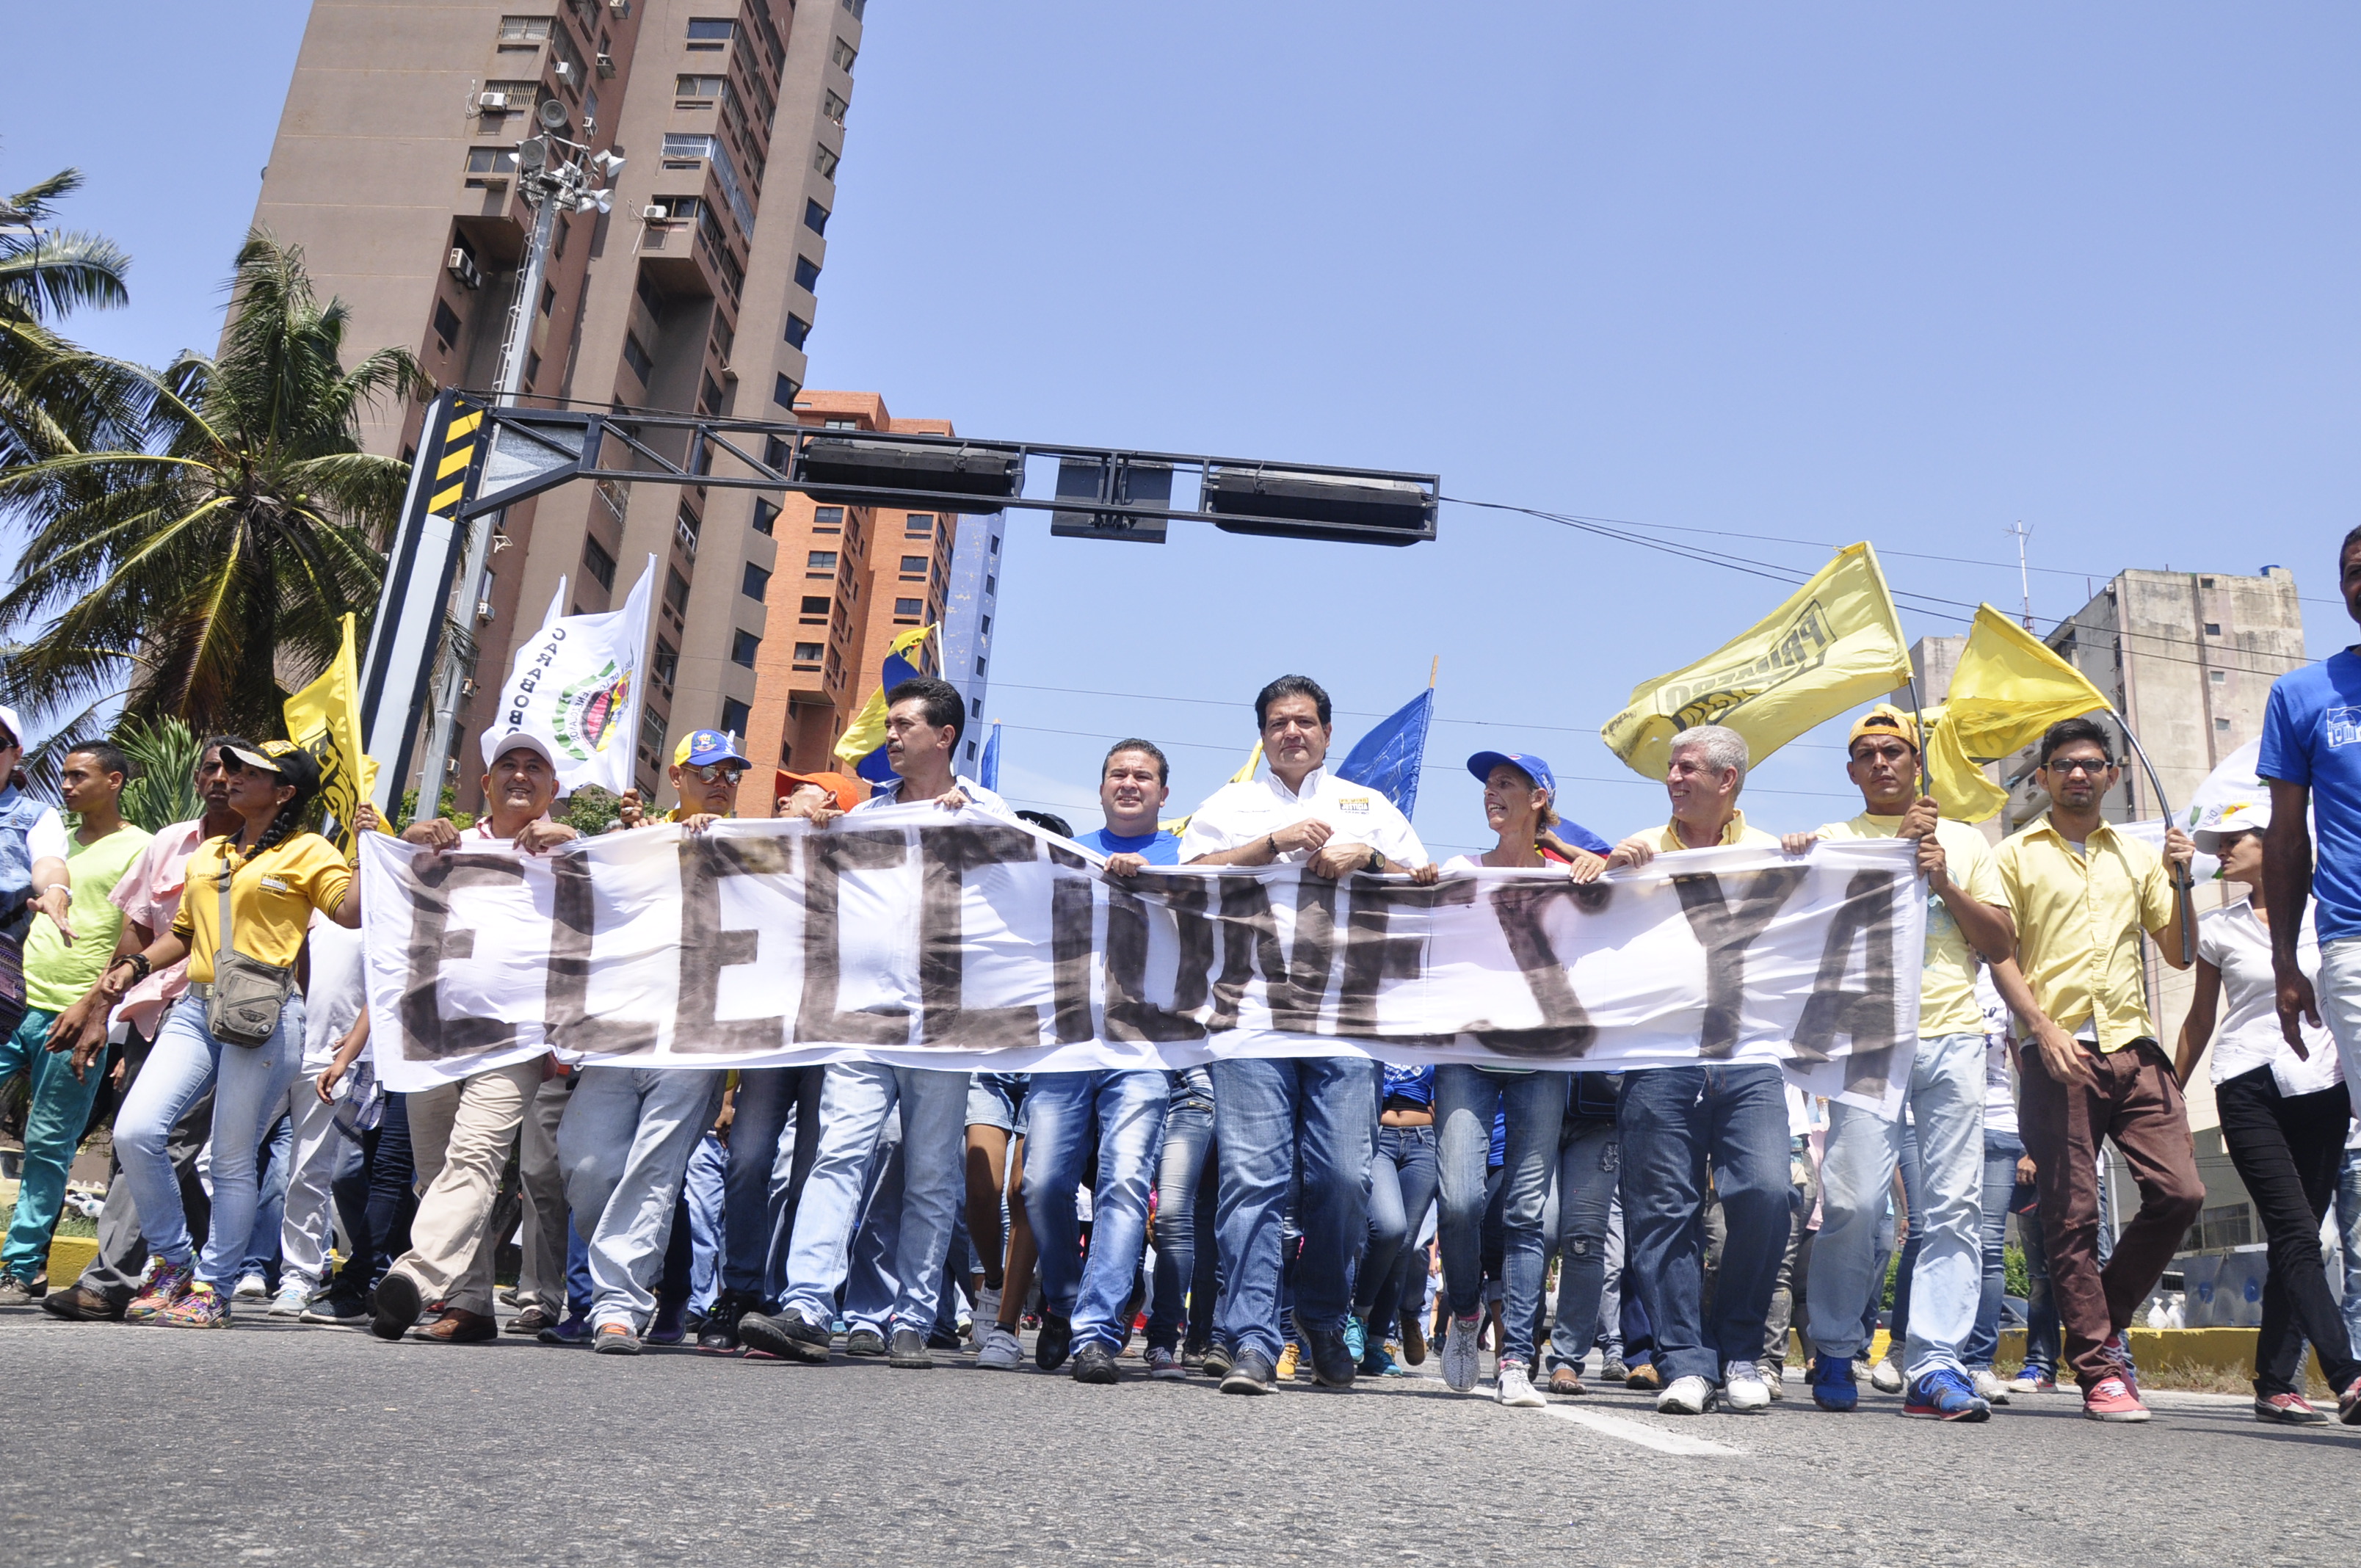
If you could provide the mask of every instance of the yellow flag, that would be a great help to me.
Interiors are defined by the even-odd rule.
[[[348,856],[355,849],[352,823],[359,803],[370,795],[379,764],[363,753],[355,650],[355,616],[343,617],[341,646],[326,669],[313,682],[284,701],[283,709],[291,740],[313,755],[322,776],[321,800],[325,815],[333,820],[338,848]]]
[[[1982,773],[1981,763],[2004,759],[2038,740],[2048,726],[2063,719],[2112,707],[2107,698],[2072,666],[2036,637],[1988,604],[1980,606],[1943,706],[1926,715],[1932,729],[1926,758],[1932,789],[1944,815],[1967,823],[1985,820],[2005,806],[2007,793]]]
[[[1683,729],[1704,724],[1726,725],[1745,738],[1753,764],[1808,729],[1905,684],[1912,674],[1895,609],[1871,545],[1850,545],[1768,617],[1703,660],[1634,688],[1630,705],[1603,726],[1602,736],[1616,755],[1646,777],[1661,778],[1669,762],[1669,740]]]
[[[833,748],[836,758],[854,768],[884,742],[886,730],[885,692],[903,680],[919,673],[907,655],[937,630],[932,624],[904,632],[894,639],[884,664],[882,681]]]
[[[1226,781],[1233,784],[1248,782],[1255,776],[1263,758],[1263,743],[1257,739],[1244,765]],[[1193,814],[1159,823],[1159,829],[1178,835],[1184,833]]]

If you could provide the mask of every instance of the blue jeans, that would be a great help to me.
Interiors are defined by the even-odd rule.
[[[655,1310],[654,1285],[663,1266],[689,1157],[715,1118],[726,1075],[719,1070],[686,1069],[653,1069],[609,1065],[583,1068],[558,1130],[558,1152],[569,1210],[588,1245],[594,1324],[620,1323],[635,1333],[645,1331]]]
[[[271,1123],[280,1113],[301,1061],[304,1020],[301,997],[289,996],[270,1039],[258,1047],[224,1044],[206,1031],[204,1003],[186,995],[169,1011],[153,1048],[118,1113],[115,1137],[125,1179],[130,1181],[151,1254],[166,1265],[187,1265],[193,1256],[179,1186],[166,1150],[174,1123],[210,1083],[214,1088],[211,1174],[214,1187],[211,1219],[203,1255],[196,1260],[196,1278],[226,1295],[235,1288],[253,1229],[258,1199],[258,1146]]]
[[[1197,1326],[1187,1337],[1191,1345],[1202,1344],[1209,1330],[1215,1290],[1215,1246],[1199,1246],[1201,1219],[1210,1238],[1215,1184],[1203,1179],[1213,1136],[1214,1108],[1212,1100],[1177,1093],[1168,1107],[1159,1163],[1156,1230],[1157,1244],[1147,1343],[1149,1347],[1178,1350],[1189,1323]]]
[[[1973,1331],[1982,1293],[1985,1043],[1981,1033],[1921,1037],[1912,1063],[1907,1094],[1920,1152],[1921,1186],[1912,1203],[1912,1223],[1923,1226],[1915,1263],[1905,1251],[1912,1294],[1906,1310],[1897,1298],[1896,1322],[1907,1322],[1904,1370],[1911,1379],[1938,1369],[1963,1370],[1960,1349]],[[1864,1309],[1874,1301],[1883,1282],[1872,1277],[1877,1235],[1907,1130],[1902,1121],[1832,1100],[1828,1140],[1822,1160],[1823,1221],[1813,1248],[1807,1292],[1810,1337],[1817,1354],[1848,1362],[1861,1350]]]
[[[1454,1315],[1471,1318],[1480,1312],[1484,1300],[1483,1230],[1488,1204],[1487,1160],[1495,1112],[1505,1113],[1506,1148],[1499,1187],[1503,1324],[1501,1359],[1531,1365],[1546,1263],[1543,1220],[1557,1157],[1571,1080],[1565,1072],[1496,1073],[1460,1063],[1437,1067],[1434,1080],[1441,1204],[1439,1234],[1444,1287]]]
[[[783,1268],[796,1205],[817,1153],[819,1097],[825,1067],[745,1069],[739,1075],[729,1141],[723,1200],[721,1288],[751,1296],[773,1294],[772,1277]],[[791,1113],[796,1128],[789,1173],[784,1184],[775,1176]]]
[[[1616,1123],[1592,1120],[1568,1121],[1565,1125],[1557,1160],[1553,1201],[1556,1209],[1555,1240],[1559,1254],[1559,1285],[1550,1347],[1554,1360],[1579,1367],[1598,1337],[1608,1264],[1610,1218],[1620,1169],[1620,1144]]]
[[[29,1074],[30,1092],[24,1132],[24,1161],[21,1185],[0,1268],[27,1281],[45,1271],[48,1250],[60,1213],[70,1168],[108,1066],[105,1051],[76,1080],[67,1053],[49,1053],[44,1044],[55,1014],[27,1008],[16,1030],[0,1047],[0,1084],[24,1070]]]
[[[1071,1320],[1074,1350],[1095,1343],[1116,1352],[1128,1341],[1131,1322],[1126,1314],[1145,1243],[1149,1192],[1170,1096],[1170,1082],[1161,1069],[1034,1073],[1025,1104],[1028,1125],[1023,1189],[1026,1211],[1038,1242],[1038,1277],[1046,1310]],[[1097,1129],[1097,1179],[1093,1190],[1093,1225],[1087,1259],[1082,1258],[1076,1201],[1094,1122]]]
[[[1354,1309],[1368,1326],[1375,1343],[1383,1342],[1394,1333],[1412,1260],[1420,1255],[1413,1247],[1415,1237],[1440,1185],[1437,1131],[1433,1125],[1387,1126],[1378,1126],[1371,1167],[1368,1235]]]
[[[1728,1363],[1760,1361],[1770,1302],[1789,1233],[1789,1134],[1783,1073],[1776,1065],[1748,1062],[1628,1071],[1619,1104],[1621,1168],[1619,1186],[1626,1222],[1626,1295],[1637,1297],[1653,1336],[1655,1365],[1667,1382],[1690,1375],[1719,1382]],[[1703,1212],[1708,1162],[1728,1222],[1710,1325],[1702,1321]]]
[[[2023,1144],[2015,1133],[1987,1129],[1983,1141],[1982,1216],[1982,1288],[1974,1328],[1961,1350],[1960,1360],[1969,1371],[1991,1371],[1994,1361],[2005,1294],[2004,1248],[2007,1220],[2016,1184],[2016,1164],[2023,1152]]]
[[[717,1293],[725,1251],[726,1172],[730,1154],[718,1135],[708,1131],[699,1141],[691,1157],[685,1179],[685,1195],[689,1215],[693,1254],[688,1305],[689,1314],[701,1317],[708,1313]]]
[[[258,1170],[255,1217],[238,1275],[260,1275],[273,1290],[277,1288],[282,1223],[294,1148],[294,1130],[291,1119],[283,1113],[273,1123],[258,1151]]]
[[[836,1063],[826,1068],[815,1159],[796,1221],[782,1309],[825,1326],[834,1319],[837,1297],[849,1274],[851,1246],[867,1178],[887,1116],[898,1108],[902,1118],[904,1170],[893,1273],[897,1285],[890,1327],[926,1334],[935,1322],[955,1212],[964,1190],[963,1159],[968,1074],[860,1063]]]
[[[1308,1332],[1341,1332],[1352,1303],[1352,1265],[1366,1239],[1369,1163],[1376,1119],[1378,1064],[1372,1060],[1338,1057],[1222,1060],[1212,1064],[1220,1185],[1216,1223],[1223,1282],[1215,1332],[1237,1354],[1252,1350],[1275,1365],[1280,1353],[1281,1229],[1292,1175],[1301,1165],[1300,1222],[1303,1239],[1293,1277],[1295,1320]]]
[[[2361,1344],[2361,1149],[2347,1147],[2340,1170],[2340,1180],[2335,1208],[2343,1254],[2341,1309],[2352,1341]]]

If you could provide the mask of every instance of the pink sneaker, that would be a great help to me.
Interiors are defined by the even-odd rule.
[[[2145,1422],[2151,1419],[2150,1411],[2121,1376],[2110,1375],[2084,1392],[2083,1398],[2085,1418],[2106,1422]]]
[[[148,1321],[156,1326],[214,1329],[225,1329],[232,1326],[229,1301],[210,1285],[195,1284],[176,1301],[155,1313]]]
[[[193,1279],[193,1262],[181,1265],[159,1264],[152,1273],[147,1285],[127,1305],[124,1318],[130,1322],[144,1321],[178,1301],[189,1292]]]
[[[2330,1420],[2328,1415],[2313,1407],[2300,1395],[2291,1391],[2269,1396],[2257,1395],[2255,1401],[2255,1419],[2269,1423],[2297,1425],[2323,1424]]]

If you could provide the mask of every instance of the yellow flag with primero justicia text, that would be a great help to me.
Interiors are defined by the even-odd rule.
[[[370,797],[379,764],[364,753],[357,674],[355,617],[348,612],[343,619],[340,649],[317,679],[284,700],[283,711],[290,740],[313,756],[321,774],[320,802],[340,851],[349,856],[356,849],[352,826],[359,803]]]
[[[1979,608],[1943,704],[1924,715],[1929,730],[1925,760],[1930,785],[1943,816],[1966,823],[1986,820],[2007,804],[2007,792],[1983,773],[1982,763],[2002,760],[2038,740],[2051,724],[2089,713],[2112,710],[2110,702],[2084,675],[2034,635],[1986,603]]]

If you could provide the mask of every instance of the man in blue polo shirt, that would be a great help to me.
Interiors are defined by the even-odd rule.
[[[2323,662],[2284,674],[2274,683],[2268,703],[2257,771],[2271,790],[2271,825],[2266,836],[2266,885],[2279,1017],[2288,1044],[2302,1052],[2299,1022],[2326,1023],[2335,1037],[2349,1091],[2361,1108],[2361,647],[2348,647]],[[2361,621],[2361,526],[2346,533],[2339,554],[2339,591],[2355,620]],[[2300,960],[2307,900],[2316,900],[2317,977],[2305,974]],[[2312,830],[2320,840],[2315,865]]]
[[[1038,1273],[1045,1305],[1035,1360],[1043,1370],[1055,1370],[1071,1351],[1076,1382],[1110,1385],[1119,1380],[1116,1355],[1130,1336],[1127,1309],[1145,1242],[1148,1199],[1171,1091],[1170,1078],[1160,1069],[1097,1070],[1033,1074],[1027,1099],[1027,1130],[1023,1198],[1039,1245]],[[1108,858],[1107,871],[1117,877],[1133,877],[1147,866],[1178,864],[1179,839],[1158,826],[1157,815],[1169,796],[1169,763],[1159,749],[1144,740],[1119,740],[1103,762],[1100,798],[1106,826],[1073,841]],[[1076,1201],[1094,1121],[1098,1129],[1098,1178],[1092,1195],[1093,1233],[1087,1260],[1082,1257]]]

